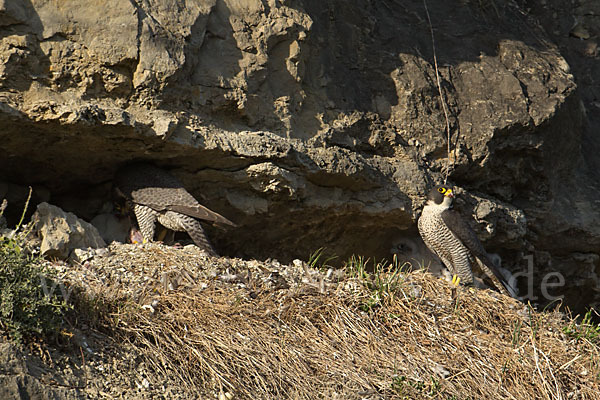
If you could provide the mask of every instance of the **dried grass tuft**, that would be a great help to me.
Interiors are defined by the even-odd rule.
[[[516,301],[493,292],[459,288],[459,299],[451,300],[452,285],[417,270],[403,275],[403,281],[397,291],[376,306],[365,308],[373,295],[361,279],[347,279],[321,287],[305,284],[283,290],[270,289],[256,281],[253,286],[224,285],[212,279],[204,289],[180,289],[163,293],[154,313],[145,310],[120,316],[120,329],[131,342],[145,352],[150,362],[166,376],[174,376],[191,390],[207,393],[232,393],[236,399],[394,398],[418,398],[599,399],[600,357],[597,344],[583,338],[571,338],[562,331],[568,323],[558,312],[539,313]]]
[[[102,298],[105,305],[118,298],[120,312],[106,319],[116,327],[119,337],[130,342],[153,366],[165,386],[176,384],[203,398],[266,399],[380,399],[421,398],[600,399],[600,358],[596,327],[577,324],[557,312],[537,312],[522,303],[489,290],[458,288],[425,272],[387,271],[379,268],[377,275],[357,274],[356,266],[350,272],[353,277],[318,271],[306,265],[282,266],[277,263],[203,258],[191,251],[170,249],[153,244],[142,247],[111,247],[112,256],[96,266],[93,261],[85,270],[86,290]],[[98,284],[90,284],[92,271]]]

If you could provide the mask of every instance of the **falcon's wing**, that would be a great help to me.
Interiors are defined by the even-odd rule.
[[[441,217],[446,225],[460,240],[469,250],[473,255],[484,260],[488,258],[487,254],[477,236],[473,230],[459,213],[452,209],[448,209],[441,213]]]
[[[197,203],[192,205],[174,204],[170,204],[162,202],[152,201],[146,200],[142,202],[133,200],[136,203],[141,204],[160,212],[169,211],[173,211],[199,219],[217,224],[228,225],[236,227],[237,225],[221,215]]]
[[[171,205],[167,205],[166,208],[168,210],[177,212],[200,219],[218,224],[230,225],[235,227],[237,225],[221,215],[199,204],[193,205],[186,205],[175,204]]]
[[[184,188],[181,182],[167,172],[151,165],[143,164],[138,164],[125,167],[116,177],[116,188],[120,195],[135,203],[149,207],[159,212],[172,211],[217,224],[236,226],[233,222],[203,206]]]
[[[500,290],[504,293],[515,297],[514,289],[507,283],[505,278],[499,271],[490,259],[488,255],[473,229],[469,226],[459,213],[452,209],[442,211],[441,216],[446,225],[458,238],[471,253],[475,257],[485,266],[484,271]],[[489,276],[491,272],[494,276]]]

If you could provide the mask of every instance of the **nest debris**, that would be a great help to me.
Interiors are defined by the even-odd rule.
[[[141,246],[112,244],[110,256],[94,258],[88,262],[64,271],[66,279],[84,286],[86,293],[111,301],[127,299],[131,306],[120,310],[114,330],[119,339],[138,349],[156,371],[155,384],[181,385],[189,394],[234,399],[386,399],[419,398],[600,399],[600,358],[598,342],[591,337],[569,335],[578,326],[558,311],[538,312],[524,304],[489,290],[458,288],[423,271],[381,271],[379,277],[357,278],[334,271],[319,271],[299,262],[288,266],[272,261],[262,262],[206,257],[192,247],[179,249],[153,244]],[[385,276],[395,278],[392,286]],[[376,286],[375,281],[389,284]]]

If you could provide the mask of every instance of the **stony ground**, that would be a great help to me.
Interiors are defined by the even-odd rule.
[[[345,272],[326,268],[314,269],[299,260],[291,264],[208,257],[194,246],[169,247],[158,244],[132,245],[113,244],[106,250],[78,254],[81,262],[71,265],[56,261],[53,265],[76,307],[58,341],[21,348],[6,342],[0,343],[0,398],[79,399],[83,398],[164,399],[216,398],[221,399],[323,398],[342,399],[453,398],[600,398],[600,352],[597,326],[576,324],[557,311],[539,313],[526,305],[489,290],[458,288],[425,272],[399,268],[367,274],[357,258]]]
[[[73,299],[79,293],[84,292],[90,305],[98,303],[122,304],[133,303],[152,314],[160,303],[161,294],[179,289],[203,291],[211,282],[236,287],[245,287],[250,279],[260,279],[261,284],[276,290],[302,285],[323,287],[325,280],[331,281],[332,276],[340,276],[334,269],[323,275],[298,260],[295,265],[282,265],[277,261],[262,262],[210,257],[196,246],[170,247],[152,243],[138,245],[113,243],[108,249],[77,251],[77,263],[56,262],[50,263],[60,278],[60,284],[54,290],[62,290]],[[143,351],[127,343],[127,339],[111,337],[111,327],[84,314],[70,320],[77,326],[68,326],[65,334],[58,343],[38,345],[22,348],[7,341],[0,342],[0,398],[17,398],[22,393],[43,398],[77,399],[81,398],[168,399],[196,399],[208,393],[190,387],[182,388],[176,380],[169,380],[148,363]]]

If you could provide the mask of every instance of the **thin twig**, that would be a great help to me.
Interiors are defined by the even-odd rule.
[[[549,385],[542,371],[541,370],[539,363],[539,357],[537,353],[537,349],[535,344],[535,340],[532,338],[531,342],[533,350],[533,357],[535,362],[535,366],[538,373],[540,377],[542,383],[541,388],[545,394],[546,398],[551,399],[551,397],[547,390],[547,388]]]
[[[0,216],[2,216],[7,206],[7,200],[5,199],[4,198],[0,206]]]
[[[29,193],[24,207],[23,212],[19,221],[15,229],[15,231],[18,231],[22,224],[26,214],[28,208],[32,193],[32,188],[33,187],[29,186]]]
[[[436,53],[434,33],[430,16],[427,5],[426,0],[423,0],[424,6],[428,21],[430,30],[432,43],[433,53],[433,58],[436,76],[436,79],[440,98],[440,102],[442,106],[444,113],[446,122],[447,142],[447,166],[445,174],[444,183],[447,183],[448,176],[450,171],[450,167],[451,147],[449,119],[446,103],[443,96],[441,85]],[[454,160],[452,166],[454,168]],[[456,150],[456,144],[455,147]],[[456,153],[455,156],[456,159]]]

